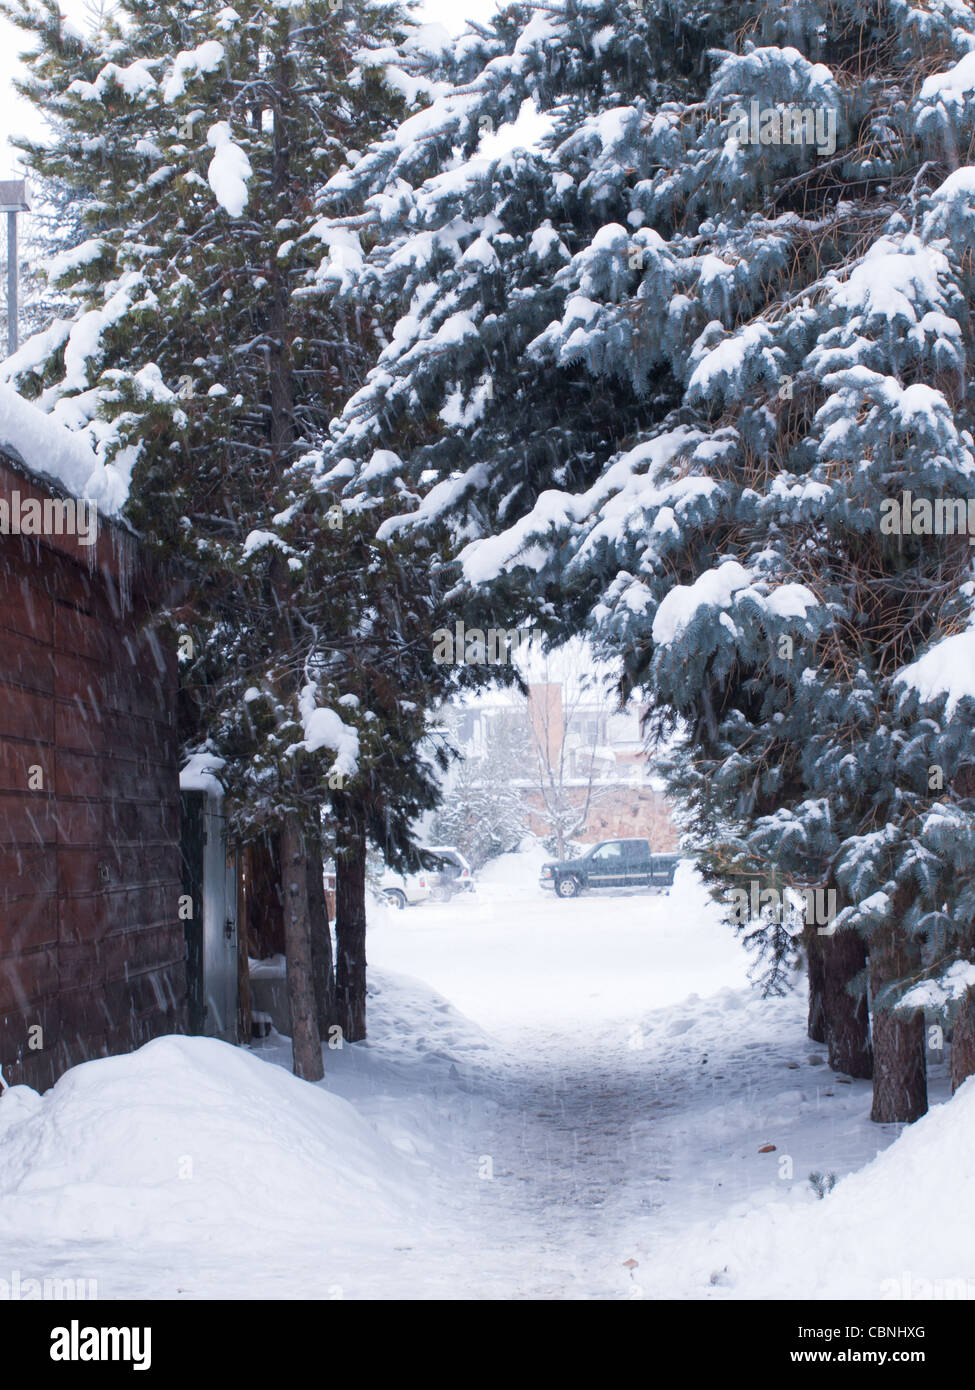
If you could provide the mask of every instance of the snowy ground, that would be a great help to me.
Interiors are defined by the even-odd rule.
[[[523,854],[490,867],[474,900],[377,913],[370,925],[370,1042],[327,1053],[327,1082],[312,1088],[289,1076],[289,1045],[276,1036],[249,1052],[204,1039],[162,1039],[134,1055],[78,1067],[43,1099],[20,1087],[0,1099],[0,1277],[95,1279],[100,1297],[523,1298],[940,1297],[949,1280],[975,1298],[975,1264],[969,1234],[975,1223],[975,1082],[916,1126],[886,1154],[900,1127],[869,1124],[869,1084],[835,1078],[804,1032],[804,994],[764,1003],[746,986],[746,959],[692,880],[683,880],[670,897],[625,896],[556,901],[537,887],[537,857]],[[840,1186],[821,1202],[807,1179],[811,1171],[837,1174]],[[931,1095],[945,1096],[944,1067],[934,1064]]]

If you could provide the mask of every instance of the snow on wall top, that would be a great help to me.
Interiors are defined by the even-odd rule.
[[[115,515],[127,499],[127,487],[123,486],[119,471],[101,464],[85,434],[68,428],[27,401],[8,385],[0,382],[0,448],[32,473],[48,478],[75,497],[95,501],[102,514]]]
[[[182,768],[179,779],[181,791],[197,790],[206,792],[218,798],[223,798],[224,789],[218,775],[225,764],[224,760],[208,752],[202,751],[191,754]]]

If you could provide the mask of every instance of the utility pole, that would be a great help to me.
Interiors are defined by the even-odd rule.
[[[19,275],[18,252],[18,233],[17,218],[19,213],[30,211],[25,179],[17,180],[0,180],[0,212],[7,213],[7,323],[8,355],[13,355],[18,349],[18,281]]]

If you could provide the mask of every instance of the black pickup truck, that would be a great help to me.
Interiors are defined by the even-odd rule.
[[[629,888],[664,891],[672,885],[680,856],[672,853],[653,854],[649,840],[629,838],[604,841],[592,847],[588,852],[576,859],[547,862],[541,866],[540,883],[543,888],[553,889],[557,896],[564,898],[575,897],[584,890]]]

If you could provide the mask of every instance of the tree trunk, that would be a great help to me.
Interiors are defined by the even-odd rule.
[[[289,814],[285,819],[281,838],[288,993],[291,1017],[294,1074],[303,1079],[316,1082],[324,1076],[324,1068],[314,988],[311,923],[308,898],[308,871],[304,838],[297,817]]]
[[[294,367],[292,355],[292,330],[290,326],[291,292],[290,276],[285,263],[278,257],[272,256],[266,268],[266,277],[269,281],[268,342],[268,372],[270,392],[270,441],[273,469],[277,474],[285,466],[294,437]],[[292,213],[291,163],[293,59],[288,44],[283,44],[276,55],[275,78],[270,88],[273,114],[273,141],[270,188],[270,198],[275,217],[287,217]],[[290,19],[288,25],[290,42]]]
[[[810,1039],[822,1045],[828,1042],[825,1002],[825,964],[822,947],[823,939],[813,926],[806,932],[806,949],[808,984],[808,1007],[807,1032]]]
[[[356,817],[350,817],[343,826],[342,843],[336,857],[336,993],[339,1023],[344,1041],[352,1042],[364,1040],[366,1036],[366,932],[365,887],[366,851],[364,828]]]
[[[830,933],[817,934],[823,961],[823,1007],[829,1066],[835,1071],[860,1079],[869,1079],[873,1074],[873,1060],[871,1050],[869,1012],[866,991],[866,975],[867,955],[862,939],[854,930],[841,930]]]
[[[959,1013],[955,1021],[952,1034],[950,1056],[950,1073],[952,1094],[956,1091],[968,1077],[975,1074],[975,988],[969,988],[964,996]]]
[[[313,979],[319,1030],[323,1041],[327,1038],[329,1028],[338,1021],[337,1016],[333,954],[327,904],[323,878],[323,864],[321,838],[312,831],[306,837],[308,896],[310,918]]]
[[[246,915],[248,948],[255,958],[262,959],[277,954],[285,954],[283,902],[282,898],[279,835],[267,833],[248,845],[245,852],[246,902]]]
[[[919,1010],[906,1018],[889,1011],[880,997],[886,986],[917,973],[919,966],[919,952],[916,946],[903,938],[895,901],[894,922],[871,941],[870,978],[873,1001],[872,1026],[874,1057],[874,1081],[871,1119],[876,1123],[913,1122],[927,1111],[925,1031],[923,1011]]]

